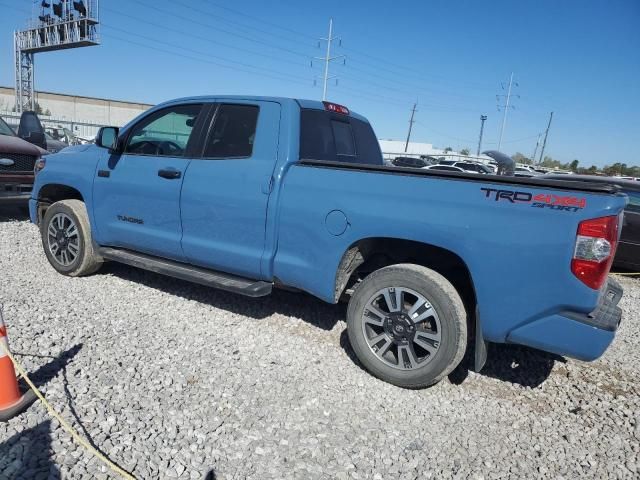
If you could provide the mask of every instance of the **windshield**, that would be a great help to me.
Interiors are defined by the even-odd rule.
[[[11,136],[15,136],[15,134],[13,131],[5,121],[0,118],[0,135]]]

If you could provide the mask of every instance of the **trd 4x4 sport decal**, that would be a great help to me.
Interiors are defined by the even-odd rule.
[[[586,207],[586,199],[572,196],[561,196],[554,194],[543,193],[534,195],[528,192],[487,188],[479,189],[485,193],[485,198],[497,201],[504,201],[512,203],[526,203],[535,208],[548,208],[554,210],[558,210],[575,212]]]

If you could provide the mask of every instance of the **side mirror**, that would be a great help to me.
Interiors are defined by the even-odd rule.
[[[97,146],[111,150],[117,150],[117,144],[119,129],[115,127],[101,127],[98,132],[96,136],[95,143]]]

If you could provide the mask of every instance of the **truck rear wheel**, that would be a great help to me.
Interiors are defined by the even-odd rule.
[[[100,268],[103,260],[95,251],[93,246],[89,221],[85,205],[82,201],[73,199],[56,202],[47,209],[41,224],[41,234],[44,250],[48,260],[55,270],[62,274],[74,277],[92,274]]]
[[[435,384],[454,369],[462,359],[467,345],[467,315],[459,294],[446,278],[434,271],[422,266],[410,264],[399,264],[380,269],[366,277],[356,289],[349,303],[347,318],[349,340],[357,356],[367,370],[380,379],[401,387],[418,388]]]

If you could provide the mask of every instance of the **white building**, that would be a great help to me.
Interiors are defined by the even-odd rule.
[[[152,106],[151,105],[135,102],[81,96],[39,91],[36,94],[36,100],[43,112],[50,113],[51,122],[60,121],[70,124],[80,124],[122,126]],[[12,117],[11,112],[15,105],[15,91],[13,87],[0,87],[0,111],[3,117]],[[42,120],[48,120],[47,115],[43,115]]]

